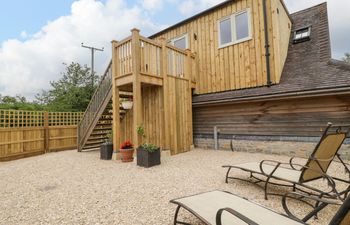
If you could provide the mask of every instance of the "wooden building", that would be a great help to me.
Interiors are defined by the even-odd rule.
[[[229,0],[148,37],[142,37],[137,29],[132,29],[132,35],[124,40],[112,42],[112,60],[87,110],[79,128],[78,142],[81,150],[100,143],[106,129],[114,128],[114,147],[117,151],[120,142],[130,138],[136,145],[145,142],[152,142],[175,154],[190,150],[193,139],[213,138],[213,127],[218,127],[220,131],[220,138],[245,137],[273,140],[283,137],[296,137],[300,139],[319,136],[321,128],[328,122],[345,123],[350,121],[350,65],[331,58],[330,43],[326,3],[309,8],[293,14],[289,13],[282,0]],[[120,107],[120,100],[132,95],[134,105],[130,111]],[[107,111],[110,104],[113,120],[101,120],[101,116]],[[145,137],[139,136],[136,129],[141,126],[145,129]],[[97,129],[98,125],[106,128]]]

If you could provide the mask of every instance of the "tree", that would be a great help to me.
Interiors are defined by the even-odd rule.
[[[67,69],[62,74],[62,78],[57,81],[51,81],[50,84],[52,87],[52,89],[47,91],[43,90],[41,94],[36,95],[36,99],[41,103],[46,105],[50,111],[84,111],[89,103],[94,91],[96,86],[96,82],[92,83],[92,81],[98,81],[98,76],[91,73],[89,68],[86,65],[83,67],[78,63],[73,62],[69,65],[65,64]]]
[[[0,109],[5,109],[24,110],[33,110],[40,111],[45,110],[45,106],[39,104],[35,102],[28,102],[25,97],[20,95],[16,95],[15,97],[11,96],[0,96]]]
[[[344,54],[345,56],[341,59],[345,62],[350,63],[350,53],[346,53]]]

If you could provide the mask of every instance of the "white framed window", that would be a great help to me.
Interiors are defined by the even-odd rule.
[[[246,41],[252,39],[251,16],[250,8],[245,10],[241,11],[220,19],[218,22],[219,47],[220,48]]]
[[[188,34],[187,33],[177,37],[170,40],[170,43],[176,47],[182,49],[187,49],[189,48],[188,39]]]

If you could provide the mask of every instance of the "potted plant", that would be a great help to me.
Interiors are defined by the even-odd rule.
[[[128,140],[123,143],[122,143],[120,147],[121,157],[122,162],[132,162],[133,160],[133,155],[134,151],[133,144],[129,141]]]
[[[107,133],[105,141],[101,146],[100,149],[100,159],[107,160],[111,160],[113,152],[112,134],[112,130],[111,130]]]
[[[153,144],[148,143],[144,143],[137,148],[137,164],[138,166],[147,167],[145,168],[151,167],[155,165],[159,165],[160,163],[160,147],[157,146]],[[137,133],[144,138],[145,137],[144,128],[142,125],[138,127],[137,128]]]
[[[125,98],[127,99],[123,99],[121,103],[123,108],[126,109],[131,109],[133,105],[133,103],[132,98]]]
[[[146,143],[144,144],[143,144],[137,148],[137,165],[140,166],[148,168],[153,166],[158,165],[161,163],[160,160],[160,147],[157,146],[153,144]]]

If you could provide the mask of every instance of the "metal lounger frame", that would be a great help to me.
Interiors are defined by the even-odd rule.
[[[314,157],[315,151],[314,151],[307,161],[313,160],[317,163],[320,168],[322,172],[313,170],[305,165],[301,165],[293,163],[293,159],[297,157],[292,157],[289,161],[289,163],[282,163],[277,161],[269,160],[264,160],[259,163],[260,172],[258,172],[237,166],[222,166],[228,169],[226,173],[226,177],[225,182],[228,183],[228,179],[234,179],[253,183],[264,190],[265,197],[266,201],[268,195],[277,195],[281,196],[282,194],[270,192],[267,191],[269,185],[275,185],[279,186],[292,187],[294,191],[298,190],[307,194],[316,196],[320,197],[331,198],[335,198],[344,201],[350,191],[350,180],[346,180],[335,177],[330,176],[326,174],[321,165],[322,160],[320,160]],[[283,168],[283,165],[287,165],[286,169],[297,170],[307,169],[316,173],[320,175],[319,178],[313,179],[315,180],[321,178],[326,179],[331,189],[328,193],[321,190],[312,187],[304,183],[308,182],[313,180],[309,180],[304,182],[296,182],[274,176],[275,171],[279,168]],[[250,179],[246,180],[241,178],[229,176],[229,174],[232,168],[239,169],[250,173],[250,178],[253,178],[254,180]],[[335,155],[332,159],[327,159],[329,160],[337,162],[343,165],[345,169],[346,173],[350,174],[350,170],[348,167],[349,165],[344,162],[341,158],[338,152],[339,147]],[[336,185],[335,181],[339,181],[348,184],[348,186],[345,190],[339,191],[336,189]],[[328,131],[333,124],[329,123],[318,144],[315,148],[316,150],[326,136]],[[266,173],[263,168],[264,163],[270,163],[269,166],[275,166],[271,172],[272,173]],[[272,182],[271,183],[271,179],[274,179],[292,184],[283,184]],[[343,133],[346,135],[348,134],[350,129],[345,132],[341,132],[341,127],[339,126],[336,131],[338,133]],[[257,177],[256,175],[261,175],[266,177],[266,180]],[[258,184],[260,183],[264,183],[263,187]],[[315,208],[319,205],[318,201],[315,206]],[[335,157],[337,157],[339,161],[334,160]],[[299,175],[302,176],[303,172]],[[271,165],[272,162],[275,165]],[[299,166],[299,169],[295,168]]]
[[[345,217],[347,212],[350,210],[350,196],[343,202],[326,199],[323,199],[312,196],[306,195],[299,193],[291,192],[283,195],[282,201],[282,205],[287,215],[275,212],[280,215],[284,216],[304,224],[311,218],[315,216],[323,209],[329,204],[333,204],[342,205],[331,221],[330,225],[338,225],[339,221]],[[312,200],[320,203],[313,210],[301,219],[297,218],[296,216],[291,213],[287,205],[287,198],[295,199],[304,202],[306,201],[304,199]],[[222,213],[225,211],[231,214],[240,219],[246,223],[250,225],[257,225],[257,223],[251,220],[247,215],[243,215],[235,210],[230,208],[222,208],[217,211],[216,216],[216,225],[222,225],[221,218]],[[176,204],[177,206],[174,216],[174,225],[180,224],[187,225],[192,225],[186,222],[180,221],[179,222],[178,218],[179,211],[182,207],[191,213],[199,219],[206,224],[210,225],[211,224],[207,221],[200,215],[190,208],[180,202],[175,201],[178,199],[174,199],[169,202]],[[255,203],[253,203],[267,209],[272,210],[268,208]],[[226,191],[222,191],[233,195],[235,194]],[[248,199],[242,198],[248,201]],[[191,197],[190,195],[186,197]]]

